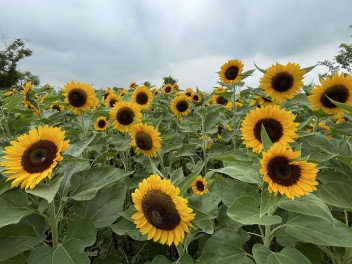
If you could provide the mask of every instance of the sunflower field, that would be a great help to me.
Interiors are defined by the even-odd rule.
[[[304,75],[315,67],[302,68],[297,63],[275,64],[265,69],[255,65],[256,69],[244,70],[244,63],[233,58],[219,68],[219,82],[209,94],[197,88],[179,87],[177,83],[167,83],[161,87],[154,87],[148,81],[140,85],[133,81],[128,87],[97,90],[87,83],[70,81],[58,90],[48,85],[34,88],[31,82],[0,94],[1,119],[0,158],[0,264],[86,264],[146,263],[161,264],[173,263],[186,264],[197,263],[206,264],[253,263],[316,264],[320,263],[347,264],[352,262],[352,76],[341,72],[322,77],[317,84],[304,84]],[[258,88],[246,87],[245,82],[255,70],[262,73]]]

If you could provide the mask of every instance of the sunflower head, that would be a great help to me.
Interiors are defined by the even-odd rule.
[[[263,153],[263,157],[260,161],[261,167],[260,173],[263,174],[264,181],[269,184],[268,188],[269,192],[274,192],[275,196],[277,193],[284,194],[289,198],[293,199],[309,193],[315,190],[318,183],[316,179],[318,171],[316,164],[305,161],[295,161],[300,155],[299,151],[295,152],[291,149],[277,144],[274,144],[268,151]]]
[[[109,113],[114,127],[119,131],[125,133],[130,131],[131,127],[142,119],[142,115],[140,111],[140,107],[132,102],[127,102],[121,101],[117,103],[116,103],[113,108]]]
[[[137,86],[136,82],[133,81],[133,83],[132,81],[129,85],[129,89],[132,89],[136,87]]]
[[[194,181],[193,181],[191,186],[193,191],[197,196],[201,196],[207,193],[208,191],[207,185],[207,181],[200,175],[199,176],[198,175]]]
[[[95,123],[94,124],[94,129],[98,131],[105,131],[108,127],[108,123],[106,117],[101,116],[97,118]]]
[[[160,90],[155,88],[153,89],[152,90],[153,95],[155,95],[160,94]]]
[[[164,86],[163,84],[162,91],[163,93],[167,94],[171,94],[173,92],[174,88],[175,87],[171,84],[165,84]]]
[[[118,96],[123,97],[125,97],[128,93],[129,92],[125,89],[119,89],[118,94]]]
[[[329,114],[341,114],[343,113],[342,109],[332,103],[328,98],[332,99],[338,102],[347,104],[348,105],[352,105],[352,76],[342,73],[341,74],[335,73],[331,77],[327,77],[325,80],[321,78],[320,82],[321,84],[314,87],[311,91],[311,95],[308,97],[313,110],[319,110],[320,108],[325,112]]]
[[[140,106],[141,109],[148,109],[152,103],[153,99],[153,95],[151,91],[145,86],[140,86],[142,87],[137,87],[133,92],[131,96],[131,102],[132,102]]]
[[[110,94],[115,93],[113,89],[107,88],[104,92],[103,99],[106,100]]]
[[[234,84],[240,82],[241,78],[242,71],[244,66],[242,62],[239,60],[233,59],[235,60],[230,60],[221,66],[221,69],[219,73],[219,77],[221,82],[225,84]]]
[[[63,105],[56,103],[54,105],[53,103],[50,107],[50,109],[51,109],[55,110],[59,112],[63,111],[65,107]]]
[[[137,212],[132,217],[137,227],[143,235],[148,234],[148,240],[153,238],[154,242],[158,241],[162,244],[170,245],[173,243],[176,245],[184,240],[185,233],[189,233],[189,227],[192,226],[191,223],[195,216],[192,212],[192,209],[187,206],[188,201],[180,196],[179,197],[180,190],[173,185],[170,180],[163,179],[158,175],[152,175],[141,182],[136,190],[132,194],[132,199]]]
[[[121,97],[118,95],[114,93],[110,93],[106,99],[105,102],[106,107],[110,107],[110,108],[114,107],[115,104],[121,101]]]
[[[79,115],[86,111],[87,111],[98,106],[98,101],[96,97],[95,90],[88,84],[77,82],[72,81],[65,84],[63,90],[65,97],[65,101],[68,105],[70,111],[77,115]]]
[[[262,151],[261,132],[262,125],[264,126],[268,135],[273,143],[278,143],[278,144],[286,146],[288,142],[293,142],[293,139],[299,137],[296,133],[299,124],[294,122],[295,116],[289,111],[280,108],[278,105],[273,106],[269,106],[261,108],[256,108],[251,110],[245,117],[241,125],[242,137],[247,148],[252,148],[254,152],[259,153]]]
[[[23,86],[21,87],[23,88],[22,92],[23,94],[28,93],[32,90],[33,90],[34,86],[31,82],[25,82],[27,83]]]
[[[215,105],[222,105],[227,109],[232,109],[233,105],[231,101],[225,97],[221,95],[217,94],[214,94],[212,97],[212,104]]]
[[[179,91],[179,87],[178,84],[174,84],[173,87],[173,89],[177,91],[178,89]]]
[[[132,140],[130,144],[131,146],[136,147],[136,152],[144,154],[145,156],[152,157],[156,157],[161,147],[161,139],[159,131],[154,128],[154,127],[144,124],[134,124],[130,132],[130,136]]]
[[[0,163],[6,169],[5,173],[11,176],[6,180],[12,180],[12,187],[21,185],[22,188],[31,189],[35,188],[43,179],[48,177],[50,179],[53,170],[59,161],[60,161],[64,158],[60,154],[69,147],[69,140],[64,140],[65,136],[65,132],[58,128],[45,125],[29,131],[29,133],[18,137],[16,141],[11,141],[11,146],[6,147],[4,151],[5,155],[3,157],[4,161]]]
[[[291,63],[291,62],[286,65],[284,65],[277,63],[266,69],[266,72],[260,81],[260,88],[262,88],[266,94],[266,95],[271,97],[275,102],[281,103],[288,99],[293,98],[300,90],[303,86],[303,76],[305,72],[301,69],[299,64]]]
[[[184,91],[184,95],[185,95],[190,98],[192,99],[192,98],[195,93],[193,89],[192,88],[188,88]]]
[[[191,111],[191,105],[188,97],[184,95],[181,95],[174,98],[171,103],[171,109],[175,116],[176,115],[181,121],[183,117],[184,116],[188,115]]]

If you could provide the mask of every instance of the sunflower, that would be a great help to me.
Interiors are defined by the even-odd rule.
[[[106,117],[101,116],[97,118],[95,123],[94,124],[94,129],[96,129],[98,131],[105,131],[107,129],[108,125],[108,123]]]
[[[179,88],[178,84],[174,84],[173,86],[174,90],[179,90]]]
[[[33,90],[34,86],[31,82],[25,82],[27,83],[23,86],[21,87],[23,88],[22,92],[23,94],[28,93],[32,90]]]
[[[250,102],[249,106],[255,106],[257,105],[259,107],[273,105],[275,105],[275,103],[271,100],[268,98],[258,95],[256,95]]]
[[[155,242],[158,241],[162,244],[166,244],[170,246],[173,242],[176,245],[184,240],[185,232],[189,234],[189,229],[192,225],[191,222],[195,216],[192,209],[187,206],[188,200],[180,196],[179,197],[180,189],[175,187],[169,179],[161,179],[159,175],[152,175],[141,182],[136,190],[132,194],[132,199],[137,212],[132,217],[137,227],[143,235],[148,234],[147,240],[153,239]]]
[[[300,90],[303,86],[303,76],[305,71],[301,69],[299,64],[289,62],[286,66],[278,63],[269,67],[264,75],[260,80],[260,87],[265,91],[266,95],[271,97],[275,101],[279,103],[283,102],[287,99],[293,98]]]
[[[138,153],[142,153],[146,156],[151,157],[156,157],[161,147],[161,139],[159,131],[154,128],[154,127],[144,124],[134,124],[130,132],[130,136],[132,140],[130,144],[131,146],[136,147],[136,152]]]
[[[181,121],[182,119],[182,117],[188,115],[191,111],[191,105],[190,105],[188,97],[184,95],[181,95],[174,98],[171,103],[171,109],[175,116],[176,115]]]
[[[222,83],[227,84],[233,84],[237,83],[241,80],[241,76],[244,65],[243,64],[240,60],[229,60],[229,61],[222,65],[219,73],[219,77]]]
[[[3,159],[5,159],[0,164],[6,168],[5,174],[10,174],[10,177],[6,180],[13,180],[11,186],[14,187],[21,185],[21,188],[32,189],[36,187],[43,179],[47,177],[50,179],[53,170],[59,161],[60,161],[64,158],[60,154],[67,149],[69,145],[69,141],[64,139],[65,135],[65,131],[61,131],[61,128],[52,127],[45,125],[29,131],[29,133],[19,136],[16,141],[11,141],[11,146],[5,147]]]
[[[140,86],[142,87],[137,87],[133,92],[131,96],[131,102],[132,102],[140,106],[141,109],[148,109],[152,103],[153,99],[153,95],[151,91],[145,86]]]
[[[112,89],[108,88],[104,91],[103,99],[106,100],[110,94],[114,94],[116,92]]]
[[[195,93],[193,89],[191,88],[187,88],[184,92],[184,94],[188,97],[192,98]]]
[[[311,91],[311,95],[308,97],[313,110],[319,110],[321,107],[323,111],[329,114],[341,114],[343,113],[342,109],[333,104],[327,97],[341,103],[352,105],[352,76],[342,73],[340,75],[336,73],[331,76],[333,77],[328,77],[324,80],[325,79],[320,79],[321,84],[314,87]]]
[[[293,152],[291,148],[287,148],[281,145],[275,144],[268,151],[263,153],[263,157],[260,161],[261,167],[260,173],[263,174],[264,181],[269,184],[268,189],[270,193],[273,192],[276,196],[278,192],[281,194],[285,194],[288,198],[293,199],[309,193],[315,190],[318,183],[316,179],[318,171],[316,164],[305,161],[295,161],[300,155],[300,151]]]
[[[282,109],[277,105],[273,106],[269,106],[261,108],[256,108],[251,110],[245,117],[242,123],[241,129],[242,133],[242,138],[247,148],[253,148],[253,152],[260,153],[262,149],[261,134],[261,126],[264,125],[267,133],[273,143],[277,143],[286,146],[288,142],[293,142],[293,139],[299,137],[296,133],[299,124],[294,122],[295,116],[289,111]]]
[[[121,89],[118,91],[118,95],[122,97],[126,96],[128,93],[129,92],[125,89]]]
[[[165,84],[164,86],[163,84],[162,91],[163,93],[167,94],[171,94],[173,92],[174,86],[171,84]]]
[[[110,117],[113,122],[113,125],[118,131],[123,132],[129,132],[132,126],[135,122],[139,122],[142,118],[142,114],[141,114],[139,106],[131,102],[127,102],[121,101],[114,105],[113,109],[110,110]]]
[[[98,104],[98,102],[96,98],[95,90],[89,84],[71,81],[71,82],[66,83],[63,89],[63,90],[65,97],[65,102],[68,103],[69,109],[72,112],[77,115],[79,115],[88,110],[92,108],[95,108]]]
[[[136,82],[133,81],[133,83],[132,81],[129,85],[129,89],[132,89],[136,87],[137,86]]]
[[[56,103],[54,105],[53,103],[50,107],[50,109],[56,110],[56,111],[60,112],[64,110],[64,106]]]
[[[193,191],[197,196],[201,196],[207,193],[208,191],[207,185],[207,181],[200,175],[199,176],[198,175],[194,181],[193,181],[191,186]]]
[[[336,124],[340,124],[348,121],[347,117],[345,117],[343,113],[338,114],[334,115],[335,122]]]
[[[3,96],[8,97],[14,94],[15,91],[16,93],[16,89],[12,89],[14,90],[6,92],[3,94]]]
[[[114,93],[110,93],[108,97],[106,98],[105,103],[106,107],[113,107],[116,103],[121,101],[121,97],[118,95]]]
[[[223,96],[218,94],[214,94],[212,97],[212,104],[214,105],[218,105],[216,104],[222,105],[227,109],[232,109],[233,105],[232,102]]]
[[[153,90],[152,88],[152,93],[155,95],[160,94],[160,90],[155,88]]]
[[[192,98],[192,101],[196,104],[198,105],[202,103],[203,102],[203,98],[201,94],[199,93],[195,93]]]

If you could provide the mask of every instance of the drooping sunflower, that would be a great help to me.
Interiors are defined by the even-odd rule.
[[[63,89],[63,92],[65,96],[65,101],[68,105],[70,111],[77,115],[79,115],[86,111],[90,110],[90,109],[95,107],[99,104],[96,97],[95,90],[89,84],[71,81],[71,82],[66,83]]]
[[[50,179],[53,170],[59,161],[60,161],[64,158],[60,154],[67,149],[69,145],[69,140],[64,140],[65,136],[65,131],[63,131],[59,128],[46,125],[31,130],[26,134],[19,136],[16,141],[11,141],[11,145],[5,148],[4,153],[7,155],[3,156],[3,160],[0,164],[6,168],[5,174],[9,174],[11,176],[6,180],[13,180],[11,186],[14,187],[21,185],[21,188],[30,189],[35,188],[45,177]]]
[[[222,83],[227,84],[234,84],[240,82],[241,78],[242,71],[244,66],[242,62],[242,61],[235,59],[237,60],[230,60],[221,66],[221,69],[219,73],[219,77]]]
[[[121,101],[114,105],[113,109],[110,110],[110,117],[113,123],[113,125],[118,131],[123,132],[129,132],[131,128],[135,123],[139,122],[142,118],[142,114],[141,114],[139,106],[131,102],[127,102]]]
[[[107,129],[108,125],[108,123],[106,117],[101,116],[97,118],[95,123],[94,124],[94,129],[96,129],[98,131],[105,131]]]
[[[110,93],[108,97],[106,98],[105,103],[106,107],[113,107],[114,105],[122,100],[120,96],[114,93]]]
[[[64,110],[64,106],[60,104],[56,103],[55,103],[51,105],[50,108],[51,109],[55,110],[59,112],[63,111]]]
[[[181,121],[183,117],[184,116],[188,115],[191,111],[191,105],[188,97],[184,95],[181,95],[174,98],[171,103],[171,109],[175,116],[176,115]]]
[[[174,88],[175,87],[171,84],[165,84],[164,86],[163,84],[162,91],[163,93],[167,94],[171,94],[173,92]]]
[[[152,157],[156,157],[161,147],[161,139],[159,131],[154,128],[154,127],[144,124],[134,124],[130,132],[130,136],[132,140],[130,144],[131,146],[136,147],[136,152],[144,154],[145,156]]]
[[[139,105],[141,109],[148,109],[152,103],[153,99],[153,95],[151,91],[145,86],[140,86],[142,87],[137,87],[133,92],[131,96],[131,102],[132,102]]]
[[[22,92],[23,94],[28,93],[32,90],[33,90],[34,86],[31,82],[25,82],[27,83],[23,86],[21,87],[23,88]]]
[[[169,179],[163,179],[158,175],[152,175],[141,182],[136,190],[132,194],[132,199],[137,212],[132,217],[137,227],[143,235],[148,234],[147,240],[153,239],[156,242],[163,244],[171,245],[173,243],[176,245],[184,240],[185,232],[189,234],[189,229],[192,225],[191,222],[195,216],[192,209],[187,206],[188,200],[180,196],[179,197],[180,189],[174,186]]]
[[[199,176],[198,175],[194,181],[193,181],[191,186],[193,191],[197,196],[201,196],[207,193],[208,191],[207,185],[207,181],[200,175]]]
[[[295,116],[289,111],[281,108],[277,105],[260,108],[256,108],[251,110],[245,117],[242,123],[241,129],[242,133],[242,138],[247,148],[252,148],[254,152],[259,153],[262,151],[261,132],[261,126],[264,125],[267,133],[273,143],[277,143],[281,145],[286,146],[288,142],[293,142],[293,139],[299,137],[296,133],[299,124],[294,122]]]
[[[350,75],[342,73],[340,74],[336,73],[331,76],[333,77],[328,77],[324,80],[325,79],[320,79],[321,84],[314,87],[311,91],[311,95],[308,97],[313,110],[318,110],[321,108],[325,112],[329,114],[341,114],[343,113],[342,109],[333,104],[327,97],[341,103],[352,105],[352,78]]]
[[[12,89],[14,90],[6,92],[3,94],[3,96],[8,97],[12,95],[16,92],[16,89]]]
[[[303,86],[303,76],[305,71],[301,69],[299,64],[289,62],[287,65],[284,65],[277,63],[266,69],[266,73],[264,75],[260,80],[260,88],[262,88],[267,96],[270,96],[271,99],[279,103],[283,102],[294,97],[300,90]]]
[[[133,81],[133,83],[132,81],[129,85],[129,89],[132,89],[136,87],[137,86],[136,82]]]
[[[178,84],[174,84],[173,86],[174,90],[177,90],[175,91],[179,90],[179,88]]]
[[[315,163],[311,163],[306,161],[295,161],[300,155],[300,151],[293,152],[291,148],[287,148],[281,145],[275,144],[266,152],[263,152],[263,157],[260,161],[261,167],[260,173],[263,174],[263,180],[269,184],[268,188],[269,192],[274,192],[275,196],[277,193],[284,194],[289,198],[293,199],[309,193],[315,190],[318,183],[316,180],[318,170]]]

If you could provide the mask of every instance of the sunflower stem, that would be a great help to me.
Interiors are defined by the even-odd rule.
[[[55,204],[54,199],[53,201],[49,203],[49,207],[50,221],[51,226],[52,238],[53,248],[55,248],[57,247],[59,243],[58,238],[58,222],[56,217],[55,208]]]
[[[184,248],[182,244],[181,243],[177,245],[176,248],[178,253],[179,259],[181,258],[184,253]]]
[[[232,85],[232,93],[231,98],[232,102],[233,118],[232,123],[233,121],[233,127],[235,127],[236,117],[236,104],[235,106],[236,98],[236,85]],[[234,150],[236,147],[236,134],[233,134],[232,139]]]
[[[348,227],[349,225],[348,213],[345,209],[344,211],[345,223]]]

